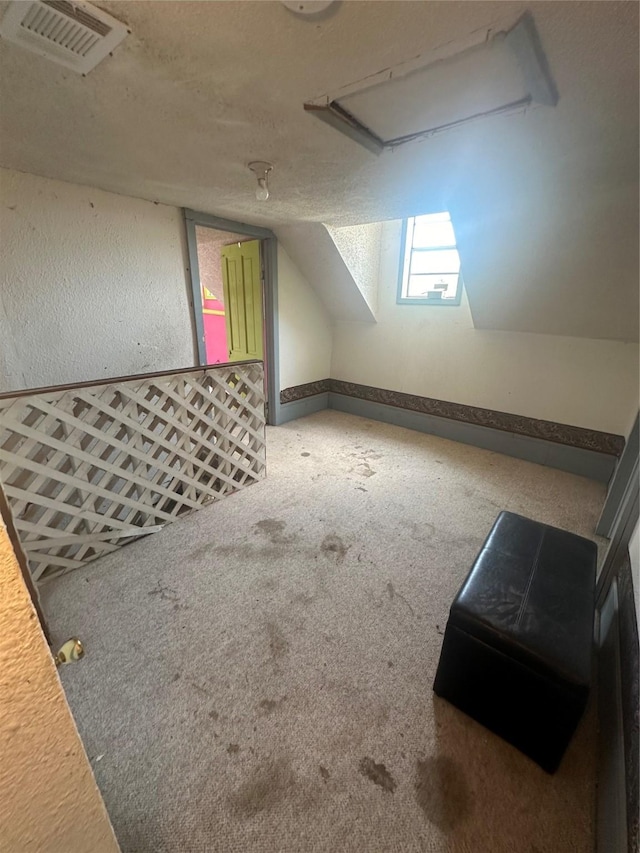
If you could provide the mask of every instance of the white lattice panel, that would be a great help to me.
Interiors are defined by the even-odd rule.
[[[71,386],[0,398],[0,478],[35,580],[43,580],[91,561],[212,501],[251,484],[265,476],[265,431],[263,369],[260,362],[127,379],[108,384]]]

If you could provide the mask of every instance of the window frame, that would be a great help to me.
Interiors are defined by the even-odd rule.
[[[462,300],[463,283],[462,270],[458,271],[458,279],[455,296],[444,299],[434,299],[410,297],[403,294],[405,263],[407,255],[407,244],[408,218],[414,219],[418,216],[403,218],[402,224],[400,244],[399,267],[396,303],[403,305],[428,305],[434,307],[456,307],[460,305]],[[416,249],[411,246],[409,253],[410,260],[414,251],[444,251],[454,249],[458,251],[457,242],[451,246],[442,246],[430,248]],[[442,273],[443,275],[452,273]]]

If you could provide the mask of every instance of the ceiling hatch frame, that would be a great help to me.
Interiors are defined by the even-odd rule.
[[[535,105],[555,106],[560,98],[532,15],[526,12],[510,25],[494,25],[476,30],[466,38],[453,41],[397,65],[382,70],[345,86],[334,92],[304,103],[304,110],[350,138],[377,155],[410,142],[426,138],[464,124],[486,117],[506,114]],[[436,66],[459,59],[501,40],[511,49],[522,75],[525,94],[515,100],[444,123],[391,138],[384,139],[349,111],[340,101],[356,94],[365,93],[372,89],[420,71],[426,71]]]

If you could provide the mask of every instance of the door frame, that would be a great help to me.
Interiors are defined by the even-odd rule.
[[[280,394],[278,300],[277,239],[274,233],[270,229],[234,221],[184,208],[189,263],[188,270],[190,275],[192,312],[196,336],[198,365],[206,365],[206,355],[204,337],[204,328],[201,309],[201,286],[197,252],[196,226],[208,227],[220,231],[227,231],[261,240],[262,253],[264,269],[264,349],[267,392],[267,423],[272,425],[280,423]]]
[[[636,418],[610,484],[601,517],[595,530],[596,534],[606,537],[610,540],[596,586],[596,606],[601,607],[604,603],[613,579],[617,575],[621,563],[628,554],[629,543],[640,515],[640,413]]]

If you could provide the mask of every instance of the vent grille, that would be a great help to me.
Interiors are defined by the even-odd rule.
[[[89,29],[102,36],[106,36],[112,29],[108,24],[98,19],[79,6],[75,6],[67,0],[43,0],[44,4],[52,9],[60,12],[70,18],[75,20]]]
[[[128,32],[126,26],[109,15],[85,2],[71,2],[67,0],[34,0],[30,2],[15,0],[9,6],[0,26],[0,34],[7,39],[69,68],[86,73],[111,52],[124,38]]]
[[[45,38],[79,56],[85,56],[100,41],[100,37],[109,34],[111,28],[81,10],[75,15],[73,5],[63,0],[53,0],[49,2],[45,1],[41,4],[33,4],[21,24],[22,28]]]

